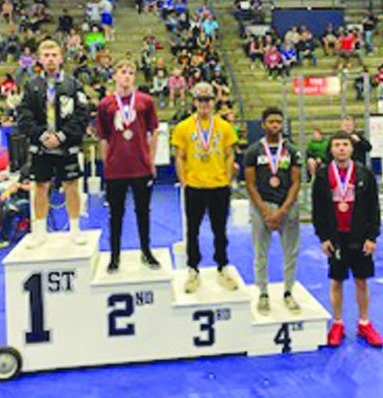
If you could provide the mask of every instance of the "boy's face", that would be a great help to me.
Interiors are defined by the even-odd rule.
[[[53,72],[58,70],[63,60],[62,54],[59,48],[53,48],[51,49],[43,49],[40,54],[39,59],[40,62],[48,72]]]
[[[114,72],[114,79],[118,87],[123,88],[130,88],[134,85],[135,79],[135,71],[133,67],[128,66],[124,66]]]
[[[340,162],[344,162],[350,159],[352,154],[353,149],[351,141],[347,139],[334,139],[331,144],[331,152],[335,161]]]
[[[267,117],[263,123],[263,127],[267,135],[276,138],[282,133],[283,129],[284,121],[282,116],[278,114],[272,114]]]

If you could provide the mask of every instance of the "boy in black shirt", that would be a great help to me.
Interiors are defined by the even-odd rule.
[[[270,312],[270,305],[267,287],[268,283],[267,268],[269,246],[273,230],[278,230],[281,238],[281,243],[284,253],[284,261],[285,287],[284,300],[285,304],[290,311],[296,313],[300,312],[300,307],[292,295],[292,289],[295,282],[297,261],[300,244],[300,231],[298,207],[296,201],[300,186],[301,170],[301,157],[292,144],[282,138],[283,124],[283,112],[277,108],[268,108],[263,112],[262,119],[266,137],[255,143],[248,149],[245,159],[245,170],[247,189],[251,199],[252,207],[252,232],[255,249],[255,263],[256,283],[260,290],[260,295],[257,308],[261,314],[266,315]]]

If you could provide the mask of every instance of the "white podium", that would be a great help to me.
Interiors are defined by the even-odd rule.
[[[51,233],[46,244],[33,250],[26,249],[26,242],[30,237],[26,236],[4,260],[6,283],[6,331],[8,348],[0,349],[0,379],[14,377],[19,371],[28,372],[41,370],[167,359],[242,353],[258,355],[315,350],[320,345],[325,344],[327,324],[330,314],[298,283],[294,293],[302,306],[302,314],[292,316],[283,305],[281,284],[271,284],[272,312],[267,318],[254,311],[258,294],[254,286],[246,286],[235,268],[230,265],[230,270],[239,282],[239,290],[232,292],[226,291],[217,284],[217,272],[215,267],[201,268],[201,287],[195,294],[184,294],[183,287],[187,273],[186,269],[173,271],[170,252],[168,248],[152,250],[163,266],[161,270],[151,270],[140,263],[140,250],[122,251],[120,270],[113,275],[105,272],[110,254],[97,250],[101,231],[86,231],[88,242],[86,246],[75,246],[67,233]]]

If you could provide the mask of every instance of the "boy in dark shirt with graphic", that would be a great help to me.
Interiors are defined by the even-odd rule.
[[[248,149],[245,159],[245,170],[247,189],[250,196],[252,207],[252,232],[255,251],[255,265],[256,283],[260,290],[260,295],[257,308],[261,314],[266,315],[270,313],[270,305],[268,293],[268,277],[267,272],[268,252],[273,230],[278,230],[281,238],[281,243],[284,253],[284,268],[285,282],[284,303],[289,310],[294,313],[300,312],[300,307],[292,295],[292,291],[296,276],[297,258],[300,245],[300,231],[298,205],[296,201],[300,186],[301,170],[301,157],[292,144],[282,138],[283,124],[283,112],[277,108],[268,108],[263,112],[262,121],[266,136],[254,144]]]

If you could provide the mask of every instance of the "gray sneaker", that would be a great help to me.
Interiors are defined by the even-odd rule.
[[[189,294],[196,292],[200,285],[201,284],[199,272],[192,268],[189,268],[188,275],[188,277],[185,283],[184,288],[186,293]]]
[[[266,294],[261,294],[258,301],[257,306],[257,311],[262,315],[268,315],[270,312],[270,303],[269,296]]]
[[[284,296],[284,301],[285,305],[289,311],[295,314],[297,314],[301,312],[301,308],[300,306],[291,294],[289,294]]]
[[[226,290],[233,291],[238,289],[238,284],[235,279],[231,276],[226,266],[220,271],[218,271],[218,284],[225,288]]]

